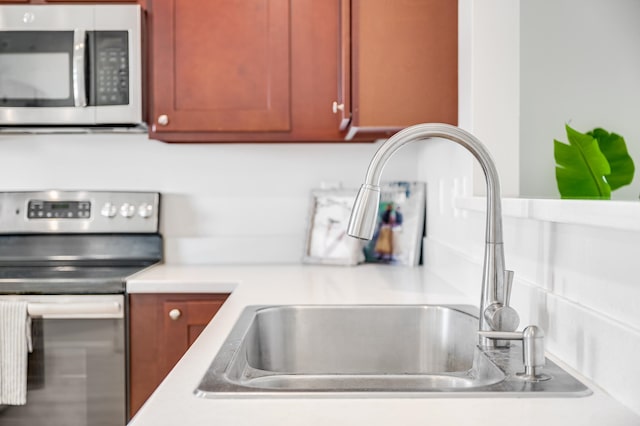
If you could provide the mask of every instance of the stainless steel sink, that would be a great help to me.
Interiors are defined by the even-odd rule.
[[[517,373],[522,366],[522,351],[517,344],[507,348],[483,350],[478,347],[478,327],[477,310],[469,306],[417,305],[291,305],[287,306],[251,306],[246,308],[194,393],[203,397],[238,396],[271,396],[299,394],[322,396],[373,396],[382,394],[420,396],[484,392],[504,395],[509,392],[574,396],[587,395],[590,390],[548,360],[545,373],[553,379],[531,383],[518,378]]]

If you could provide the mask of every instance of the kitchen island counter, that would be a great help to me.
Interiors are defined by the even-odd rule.
[[[452,286],[422,268],[365,265],[354,267],[297,265],[268,266],[248,265],[222,266],[194,266],[158,265],[130,278],[126,286],[129,293],[187,292],[232,293],[226,302],[190,349],[131,421],[131,426],[220,425],[384,425],[392,424],[413,425],[437,424],[448,425],[594,425],[640,425],[640,417],[572,370],[566,369],[594,390],[592,396],[572,398],[486,398],[480,397],[372,398],[238,398],[210,399],[195,397],[194,391],[243,309],[250,305],[313,304],[471,304],[477,306],[480,294],[480,282],[476,295],[462,294]],[[550,358],[566,368],[561,361],[548,354]]]

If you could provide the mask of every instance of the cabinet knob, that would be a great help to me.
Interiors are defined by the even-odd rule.
[[[169,311],[169,317],[173,320],[178,320],[181,316],[182,314],[180,310],[178,309],[173,309]]]
[[[159,116],[157,121],[159,125],[165,126],[168,125],[169,121],[169,117],[166,115],[164,114]]]
[[[337,114],[339,110],[340,111],[344,111],[344,103],[338,104],[337,100],[332,103],[332,110],[334,114]]]

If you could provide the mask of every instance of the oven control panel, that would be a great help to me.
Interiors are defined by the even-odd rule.
[[[91,201],[53,201],[31,200],[28,203],[27,215],[28,219],[48,219],[52,218],[65,219],[83,219],[90,218],[91,212]]]
[[[0,192],[0,234],[19,233],[157,233],[159,229],[160,194],[155,192],[95,191],[35,191],[33,192]]]

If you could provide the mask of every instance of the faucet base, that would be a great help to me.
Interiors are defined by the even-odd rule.
[[[540,373],[536,373],[534,372],[533,374],[525,372],[521,373],[516,373],[514,377],[515,377],[524,381],[535,383],[546,381],[550,380],[552,378],[549,375]]]

